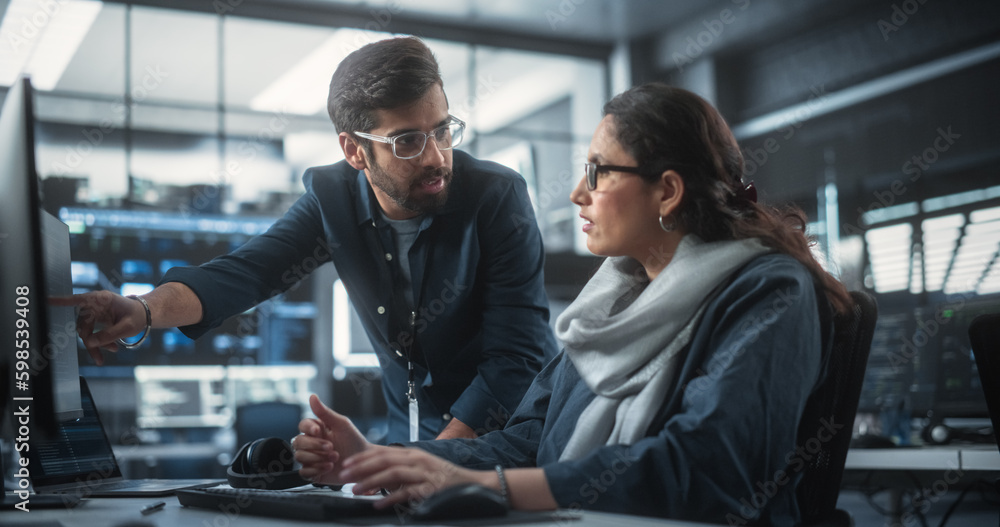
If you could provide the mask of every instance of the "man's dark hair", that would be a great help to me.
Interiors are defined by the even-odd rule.
[[[370,131],[378,126],[376,110],[397,108],[422,98],[435,84],[443,86],[438,64],[431,50],[420,40],[414,37],[388,39],[369,44],[351,53],[340,63],[332,77],[328,101],[328,111],[337,132]],[[358,139],[367,150],[370,146],[370,141]]]

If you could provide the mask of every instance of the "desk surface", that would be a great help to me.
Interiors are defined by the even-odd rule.
[[[964,471],[1000,471],[1000,451],[996,445],[976,444],[974,445],[953,445],[914,447],[903,447],[883,449],[851,449],[848,453],[845,466],[845,470],[937,470],[960,469]]]
[[[243,515],[237,518],[212,510],[182,507],[176,497],[161,498],[103,498],[86,500],[74,509],[36,509],[26,513],[18,510],[0,510],[0,524],[30,527],[34,525],[49,527],[55,524],[45,522],[58,521],[65,527],[113,527],[117,525],[140,525],[131,522],[144,522],[154,526],[171,527],[181,525],[216,527],[271,527],[279,525],[339,525],[325,522],[311,522]],[[669,521],[632,516],[591,512],[584,512],[580,518],[546,518],[538,522],[519,521],[510,523],[519,527],[541,526],[552,527],[650,527],[656,526],[693,527],[705,525],[691,522]],[[160,511],[145,515],[139,513],[142,507],[160,501],[166,502],[166,506]],[[475,521],[438,523],[434,525],[474,525]],[[495,526],[508,525],[502,522],[492,522],[488,525]],[[385,523],[377,525],[396,525],[392,518]]]

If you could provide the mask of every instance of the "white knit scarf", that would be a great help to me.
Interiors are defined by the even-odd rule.
[[[575,459],[602,445],[631,444],[644,437],[653,418],[659,410],[673,379],[676,366],[714,290],[737,269],[756,256],[770,251],[756,239],[707,243],[690,234],[683,238],[668,265],[650,283],[639,263],[631,257],[608,257],[576,299],[556,320],[556,334],[565,346],[565,354],[573,363],[587,386],[597,395],[581,414],[560,460]],[[617,310],[612,307],[625,302],[637,291],[642,291],[626,307]]]

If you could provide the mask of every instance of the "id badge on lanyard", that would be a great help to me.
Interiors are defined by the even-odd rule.
[[[414,366],[411,358],[408,357],[408,388],[407,395],[409,411],[409,440],[412,442],[419,440],[419,410],[418,401],[416,395],[416,388]],[[411,312],[410,322],[411,334],[415,327],[416,311]]]
[[[410,388],[405,397],[410,400],[410,441],[416,441],[420,440],[420,409],[417,403],[416,385],[413,381],[409,381]],[[413,369],[413,364],[411,363],[409,368]]]
[[[409,439],[411,442],[419,440],[419,412],[418,403],[415,390],[415,383],[412,378],[413,365],[411,361],[408,366],[411,373],[411,378],[408,382],[408,391],[407,396],[409,405]]]

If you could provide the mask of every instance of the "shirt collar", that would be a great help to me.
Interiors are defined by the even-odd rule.
[[[355,209],[356,213],[356,223],[359,225],[366,223],[373,223],[377,213],[373,206],[378,207],[376,199],[363,170],[357,170],[356,183],[358,190],[355,195],[356,203]]]

